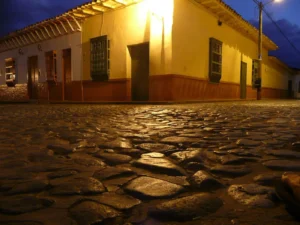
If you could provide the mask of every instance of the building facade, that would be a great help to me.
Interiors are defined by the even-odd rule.
[[[82,80],[81,26],[78,22],[69,17],[65,16],[61,16],[37,24],[16,32],[4,38],[0,42],[0,101],[16,101],[41,100],[54,100],[58,101],[67,99],[71,100],[70,95],[70,83],[74,80]]]
[[[35,99],[53,101],[174,101],[222,99],[255,99],[258,76],[257,48],[258,30],[246,21],[226,4],[218,0],[97,0],[78,7],[60,16],[14,33],[0,40],[0,84],[0,100]],[[261,83],[262,87],[262,98],[284,98],[293,96],[296,89],[295,72],[274,57],[268,56],[268,52],[279,48],[268,37],[263,36],[263,54]],[[12,71],[9,68],[12,64],[16,70]],[[15,80],[11,79],[10,74],[15,75]],[[30,35],[34,40],[30,41]]]
[[[294,70],[295,74],[294,79],[295,83],[294,96],[295,98],[300,99],[300,69],[296,69]]]

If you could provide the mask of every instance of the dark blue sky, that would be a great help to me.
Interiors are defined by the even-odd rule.
[[[281,2],[275,3],[276,2],[266,5],[266,9],[272,17],[277,23],[283,32],[296,47],[300,51],[300,0],[281,0]],[[274,52],[270,52],[270,55],[274,55],[287,64],[291,67],[300,68],[300,55],[289,43],[276,27],[269,19],[264,13],[263,18],[264,23],[263,26],[263,32],[272,40],[279,46],[279,50]],[[240,14],[247,20],[257,27],[258,27],[258,20],[259,12],[257,7],[253,0],[223,0],[228,4]],[[263,3],[267,3],[271,0],[262,0]]]
[[[89,1],[90,0],[0,0],[0,37],[5,35],[8,33],[48,18],[53,17],[66,11],[71,8]],[[279,3],[272,3],[266,6],[267,11],[272,14],[273,18],[277,21],[279,25],[286,34],[300,51],[300,0],[283,0]],[[264,16],[264,33],[268,35],[280,48],[279,50],[271,54],[278,56],[283,61],[292,67],[296,67],[300,68],[300,54],[295,51],[265,15]],[[257,26],[258,10],[253,0],[223,0],[228,4],[246,19]],[[264,2],[268,2],[271,0],[261,0]]]
[[[281,0],[281,2],[275,3],[276,2],[272,3],[266,5],[266,10],[272,15],[273,19],[277,20],[284,19],[288,20],[291,23],[300,26],[300,0]],[[244,17],[246,20],[250,20],[258,18],[258,14],[259,12],[253,0],[223,0],[228,4]],[[261,1],[265,3],[270,2],[270,0],[263,0]],[[265,19],[267,20],[266,16],[264,15]]]

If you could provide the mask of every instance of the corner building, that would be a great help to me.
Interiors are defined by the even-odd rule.
[[[241,16],[222,1],[215,0],[98,0],[74,8],[62,15],[15,32],[0,40],[0,70],[3,75],[0,78],[0,100],[35,99],[53,101],[81,101],[86,102],[109,101],[183,101],[221,99],[256,99],[255,83],[258,78],[257,45],[259,31],[246,21]],[[296,72],[274,57],[268,56],[268,52],[279,48],[267,37],[263,35],[262,88],[262,99],[294,97],[296,85],[293,81]],[[14,78],[3,72],[10,61],[14,61]]]

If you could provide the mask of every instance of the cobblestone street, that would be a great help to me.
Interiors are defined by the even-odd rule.
[[[300,171],[300,101],[254,101],[250,102],[205,103],[201,104],[166,105],[41,105],[36,104],[0,105],[1,126],[0,131],[0,225],[93,225],[97,224],[114,225],[177,225],[181,224],[202,225],[287,225],[299,224],[285,209],[283,202],[276,196],[274,185],[285,171]]]

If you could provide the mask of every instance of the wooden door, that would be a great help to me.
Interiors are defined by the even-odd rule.
[[[288,83],[288,98],[293,98],[294,94],[293,96],[293,84],[292,80],[289,80]]]
[[[38,56],[33,56],[28,58],[28,94],[30,99],[38,99],[38,78],[39,74],[38,67]]]
[[[72,99],[72,73],[71,66],[72,68],[71,61],[71,49],[67,49],[63,50],[63,92],[64,100],[66,100],[71,101]]]
[[[135,101],[148,101],[149,99],[149,43],[145,43],[141,44],[132,46],[129,46],[129,49],[131,57],[131,64],[132,64],[131,68],[132,72],[131,82],[131,90],[132,100]]]
[[[246,99],[247,87],[247,63],[243,62],[241,62],[241,68],[240,85],[240,98],[242,99]]]

